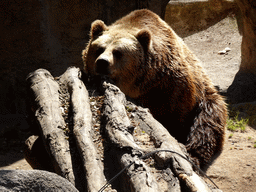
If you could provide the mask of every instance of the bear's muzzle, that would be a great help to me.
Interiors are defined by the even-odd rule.
[[[110,65],[110,61],[109,63],[108,59],[103,58],[99,58],[96,62],[96,73],[97,73],[101,75],[109,75],[110,73],[109,67]]]

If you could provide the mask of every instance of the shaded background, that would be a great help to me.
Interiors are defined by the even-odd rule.
[[[204,29],[212,25],[227,16],[231,10],[237,8],[236,4],[231,1],[215,0],[206,1],[190,0],[170,1],[167,7],[167,12],[165,16],[165,10],[168,0],[164,0],[160,1],[156,0],[125,0],[121,1],[115,0],[94,0],[96,1],[83,0],[1,0],[0,5],[0,75],[0,117],[9,114],[25,114],[26,108],[25,104],[26,92],[26,85],[25,80],[27,75],[31,72],[39,68],[44,68],[50,71],[53,76],[59,76],[70,66],[77,66],[82,68],[81,52],[84,48],[88,38],[91,22],[97,19],[102,19],[106,24],[110,24],[119,18],[129,13],[130,11],[141,8],[148,8],[159,14],[162,18],[166,17],[166,21],[183,37]],[[192,5],[188,2],[194,2]]]

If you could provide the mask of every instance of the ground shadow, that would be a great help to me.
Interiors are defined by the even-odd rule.
[[[240,71],[236,74],[236,75],[233,82],[230,86],[227,91],[227,97],[231,103],[236,103],[249,102],[256,101],[256,77],[254,74],[244,73]]]
[[[0,115],[0,168],[3,167],[7,166],[24,158],[23,152],[24,144],[25,141],[30,133],[29,133],[28,129],[29,127],[25,119],[24,115],[13,114],[10,114],[6,115]]]

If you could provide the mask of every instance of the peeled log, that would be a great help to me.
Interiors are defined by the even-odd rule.
[[[62,176],[67,179],[73,184],[75,185],[75,180],[73,171],[72,166],[69,143],[65,135],[63,130],[66,126],[63,118],[61,114],[59,95],[59,88],[58,84],[47,70],[43,69],[39,69],[34,72],[29,74],[27,80],[34,95],[33,99],[34,99],[36,106],[36,110],[35,115],[40,126],[41,135],[43,139],[44,145],[47,151],[50,156],[56,173]]]
[[[176,139],[172,137],[165,127],[160,123],[156,120],[152,116],[147,109],[144,109],[140,107],[139,106],[136,112],[135,112],[137,119],[140,123],[140,125],[141,129],[150,134],[150,135],[156,144],[159,150],[160,149],[166,149],[174,151],[186,157],[179,144]],[[162,152],[164,153],[158,154],[158,156],[163,164],[172,158],[172,167],[173,165],[177,174],[181,173],[185,173],[188,175],[192,175],[193,170],[191,164],[187,161],[179,156],[171,153],[166,152]]]
[[[79,69],[72,67],[67,70],[60,78],[61,83],[66,83],[69,89],[71,100],[73,116],[73,122],[74,126],[73,128],[73,132],[77,145],[77,147],[82,159],[84,171],[86,176],[87,184],[87,188],[89,192],[96,192],[104,185],[106,181],[105,177],[103,173],[103,165],[101,159],[93,142],[92,137],[90,133],[92,128],[92,113],[90,109],[90,106],[88,92],[84,84],[80,79],[81,77],[81,73]]]
[[[129,190],[127,191],[136,192],[134,191],[139,192],[144,191],[151,192],[162,191],[159,185],[156,180],[156,179],[151,172],[150,169],[146,163],[145,163],[140,159],[136,156],[134,156],[132,155],[127,153],[122,156],[120,161],[122,165],[124,167],[128,165],[132,162],[135,161],[135,163],[126,170],[127,177],[131,184]]]
[[[132,187],[130,191],[160,191],[173,191],[167,181],[166,182],[169,187],[165,189],[160,189],[159,184],[156,179],[152,174],[152,170],[135,155],[132,153],[138,150],[137,154],[150,151],[148,150],[144,150],[136,144],[133,138],[133,131],[129,130],[131,124],[126,112],[125,107],[127,101],[125,95],[120,90],[120,89],[113,85],[105,82],[103,86],[105,89],[104,116],[106,116],[106,131],[108,134],[111,141],[116,144],[119,148],[128,147],[132,149],[130,153],[125,153],[122,155],[120,160],[122,167],[128,166],[130,162],[135,161],[134,165],[128,168],[127,173],[129,181]],[[156,145],[154,149],[152,147],[151,151],[162,149],[172,150],[186,157],[183,151],[181,150],[180,145],[158,121],[154,119],[147,109],[146,110],[131,103],[129,104],[132,106],[134,119],[140,128],[148,134],[150,135]],[[203,180],[194,172],[190,163],[176,154],[162,152],[157,156],[166,164],[171,162],[171,166],[174,173],[181,181],[186,189],[187,191],[209,192],[211,191]],[[167,172],[166,168],[162,169]],[[173,182],[171,186],[175,186]],[[177,182],[176,186],[180,184]]]
[[[105,92],[104,111],[103,115],[105,116],[107,122],[105,128],[108,134],[108,136],[112,142],[119,146],[119,148],[130,147],[134,149],[140,149],[140,147],[135,144],[133,137],[129,132],[129,129],[133,129],[130,121],[126,113],[125,107],[124,105],[126,101],[125,95],[115,86],[112,86],[114,85],[108,83],[104,83]]]
[[[171,136],[167,129],[162,126],[158,121],[154,119],[147,109],[144,109],[138,106],[135,112],[135,117],[140,124],[141,129],[149,134],[156,144],[158,150],[170,150],[180,154],[184,157],[187,157],[184,151],[185,149],[181,150],[181,144],[178,143],[176,139]],[[173,171],[175,175],[179,178],[182,183],[184,183],[186,190],[190,191],[205,192],[210,192],[211,190],[207,185],[193,170],[192,165],[188,161],[176,154],[168,152],[162,152],[157,154],[158,162],[162,164],[170,163]]]
[[[131,123],[127,115],[124,105],[126,101],[125,95],[117,87],[113,85],[108,83],[104,83],[103,87],[106,89],[105,92],[104,110],[103,114],[106,120],[106,126],[105,128],[111,142],[115,144],[120,149],[129,147],[135,150],[143,151],[134,141],[132,134],[130,134],[129,128],[131,128]],[[159,188],[157,183],[151,172],[149,170],[148,166],[135,156],[133,156],[129,153],[124,153],[119,160],[119,162],[123,168],[131,163],[131,162],[136,161],[132,166],[128,168],[127,172],[128,178],[130,185],[130,190],[125,189],[128,191],[146,191],[150,192],[159,191]]]
[[[141,107],[127,100],[126,96],[121,92],[119,88],[110,83],[103,83],[102,87],[105,92],[104,96],[99,96],[101,105],[104,97],[103,114],[100,113],[98,108],[95,113],[94,103],[90,108],[90,101],[97,102],[94,96],[89,98],[87,89],[81,80],[81,71],[77,68],[69,68],[66,72],[55,81],[48,71],[40,69],[29,75],[27,79],[33,94],[32,110],[34,109],[36,119],[39,125],[41,136],[37,137],[30,137],[27,141],[27,157],[28,161],[32,166],[38,158],[39,167],[35,163],[33,168],[43,168],[40,154],[32,152],[43,150],[39,148],[44,147],[50,156],[49,163],[54,167],[54,171],[71,181],[80,191],[98,192],[107,182],[105,176],[110,179],[115,171],[117,175],[117,172],[126,166],[125,172],[119,176],[119,183],[104,189],[108,191],[136,192],[143,191],[164,191],[169,192],[194,191],[205,192],[221,191],[214,189],[210,189],[202,179],[193,170],[191,164],[176,154],[177,152],[184,157],[187,156],[186,149],[179,144],[159,122],[155,120],[148,110]],[[162,152],[158,150],[173,150],[176,153]],[[94,120],[102,115],[102,120],[96,121]],[[92,128],[98,127],[100,123],[101,131]],[[144,155],[156,151],[153,155]],[[113,158],[111,162],[107,162],[109,158]],[[61,109],[68,112],[63,113]],[[98,126],[93,125],[94,121]],[[92,122],[92,112],[94,119]]]

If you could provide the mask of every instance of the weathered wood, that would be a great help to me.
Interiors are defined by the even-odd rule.
[[[129,130],[132,126],[130,121],[126,113],[124,105],[126,101],[125,95],[115,86],[108,83],[104,83],[105,93],[104,110],[103,114],[106,119],[106,124],[105,128],[110,140],[121,149],[127,147],[141,151],[140,147],[136,144],[134,140],[132,135]],[[148,166],[135,156],[132,157],[130,153],[124,153],[121,157],[120,162],[123,167],[127,166],[133,161],[135,161],[134,165],[133,165],[127,170],[127,174],[129,177],[130,189],[126,189],[126,191],[146,191],[150,192],[159,191],[158,185],[155,179],[149,170]]]
[[[106,129],[109,137],[111,141],[112,141],[116,144],[121,148],[126,147],[132,147],[133,149],[137,149],[141,150],[139,146],[135,144],[133,137],[129,132],[130,131],[128,130],[133,128],[129,119],[126,113],[126,111],[124,105],[126,101],[125,96],[120,90],[120,89],[113,85],[108,83],[104,83],[105,92],[104,111],[103,115],[105,116],[106,120]]]
[[[104,114],[107,120],[106,129],[112,142],[116,143],[120,147],[124,147],[124,146],[143,151],[135,142],[132,135],[128,130],[131,125],[124,106],[126,103],[125,95],[116,86],[106,83],[104,84],[105,92],[105,103]],[[154,141],[157,148],[155,149],[164,149],[173,151],[180,154],[185,157],[186,157],[182,149],[181,151],[180,145],[158,121],[154,119],[147,109],[133,105],[135,118],[140,128],[150,135]],[[188,191],[209,192],[211,191],[203,180],[194,172],[190,163],[176,154],[170,153],[162,152],[158,154],[158,159],[161,159],[160,164],[171,163],[171,166],[174,173],[181,181],[185,186]],[[158,191],[159,189],[156,179],[152,176],[150,171],[144,163],[134,157],[132,159],[131,154],[124,154],[121,158],[121,164],[124,166],[130,164],[126,162],[136,161],[137,167],[142,167],[142,169],[137,170],[135,165],[130,167],[127,172],[127,174],[133,187],[132,187],[131,191]]]
[[[130,187],[130,189],[126,191],[136,192],[140,192],[145,191],[150,192],[161,191],[156,179],[151,172],[148,166],[140,159],[136,156],[131,157],[133,156],[130,154],[125,153],[121,158],[121,161],[120,161],[123,166],[128,166],[131,162],[135,161],[135,163],[131,166],[128,168],[126,173],[129,180],[131,184]]]
[[[186,156],[180,146],[176,139],[172,137],[165,127],[160,123],[156,120],[153,117],[148,110],[141,107],[137,107],[137,109],[134,114],[136,115],[137,119],[140,123],[140,125],[141,129],[148,133],[151,136],[155,143],[157,147],[157,149],[166,149],[177,152],[178,153],[184,155],[182,156]],[[157,154],[157,155],[161,161],[161,164],[164,164],[165,162],[169,163],[169,160],[172,159],[172,165],[175,169],[176,174],[184,173],[188,175],[192,175],[193,170],[191,164],[187,161],[179,156],[171,153],[165,152],[164,152]]]
[[[60,77],[60,81],[67,84],[70,93],[72,109],[73,117],[73,132],[77,145],[77,147],[82,158],[84,170],[86,176],[87,184],[87,188],[88,192],[96,192],[105,184],[106,180],[103,171],[103,165],[101,159],[93,142],[91,134],[92,124],[92,113],[90,109],[90,106],[88,92],[85,86],[81,80],[80,81],[81,75],[81,71],[77,68],[71,67]]]
[[[54,171],[71,181],[81,191],[96,192],[102,188],[106,182],[105,174],[111,169],[113,165],[107,165],[107,161],[100,159],[106,155],[103,151],[98,149],[94,144],[95,131],[92,124],[92,112],[90,108],[90,101],[87,89],[81,80],[80,69],[72,67],[67,70],[64,74],[55,80],[47,70],[40,69],[29,75],[27,79],[34,95],[33,99],[36,103],[31,105],[35,108],[35,115],[38,122],[41,134],[41,140],[34,136],[27,139],[27,159],[34,168],[41,168],[45,169],[44,166],[34,164],[37,158],[41,158],[38,154],[34,156],[32,148],[37,151],[40,150],[37,146],[44,146],[50,157],[50,164],[54,166]],[[128,165],[133,164],[126,169],[125,174],[120,175],[122,183],[121,186],[116,186],[119,191],[129,192],[150,191],[162,191],[171,192],[192,191],[207,192],[219,190],[210,190],[204,181],[194,172],[190,163],[175,153],[186,157],[186,150],[184,146],[178,143],[160,123],[154,119],[148,110],[136,105],[132,102],[126,100],[126,96],[121,92],[119,88],[111,84],[106,82],[102,85],[105,92],[105,97],[103,109],[103,115],[104,123],[101,124],[102,132],[111,143],[106,142],[104,147],[109,147],[114,155],[115,161],[119,164],[120,168],[124,168]],[[144,155],[157,150],[172,150],[176,153],[158,152],[152,157]],[[78,179],[78,173],[82,170],[76,167],[78,162],[78,167],[83,167],[84,173],[81,178],[85,178],[86,182]],[[68,110],[64,115],[60,104],[63,101],[68,104],[63,111]],[[106,191],[115,191],[115,189],[109,187]],[[35,145],[36,141],[40,141],[44,144]],[[80,157],[73,154],[80,154]],[[68,130],[68,134],[63,130]],[[38,163],[42,162],[38,159]]]
[[[27,80],[29,83],[34,95],[34,99],[36,106],[36,110],[35,115],[40,126],[41,135],[46,149],[52,160],[54,167],[56,173],[66,178],[75,185],[75,180],[72,165],[69,144],[64,133],[65,123],[63,118],[61,114],[60,104],[58,90],[59,92],[59,87],[57,83],[48,71],[44,69],[39,69],[34,72],[29,74]]]
[[[136,107],[135,116],[140,123],[141,129],[150,134],[150,135],[158,147],[158,149],[169,150],[173,151],[180,154],[184,157],[186,157],[184,150],[181,149],[181,144],[178,143],[176,139],[171,136],[167,129],[162,126],[158,121],[154,119],[147,109],[143,109],[142,107]],[[211,191],[207,185],[193,170],[192,165],[188,161],[176,154],[168,152],[162,152],[157,154],[158,158],[158,163],[160,159],[160,164],[171,163],[172,170],[173,170],[175,175],[185,184],[189,191],[205,192],[209,192]]]

